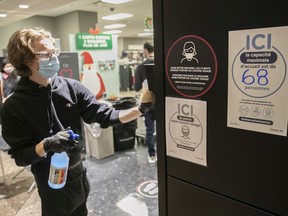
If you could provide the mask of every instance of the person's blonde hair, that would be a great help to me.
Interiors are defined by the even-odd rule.
[[[9,62],[16,68],[18,76],[27,77],[32,74],[27,64],[28,63],[35,60],[36,59],[35,52],[33,46],[33,42],[38,39],[49,38],[54,44],[56,40],[52,37],[51,33],[39,27],[34,27],[36,28],[27,28],[19,30],[16,31],[10,38],[7,46],[8,58]]]

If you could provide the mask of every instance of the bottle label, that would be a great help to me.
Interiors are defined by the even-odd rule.
[[[67,173],[67,169],[66,167],[64,168],[58,168],[54,166],[51,163],[50,170],[49,179],[50,183],[55,184],[61,184],[65,182],[66,180]]]

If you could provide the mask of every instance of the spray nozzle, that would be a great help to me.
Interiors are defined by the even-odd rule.
[[[80,137],[79,134],[74,133],[72,130],[64,130],[66,131],[62,131],[58,132],[58,134],[72,140],[78,139]]]

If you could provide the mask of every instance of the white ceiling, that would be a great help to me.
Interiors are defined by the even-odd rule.
[[[14,22],[37,15],[46,16],[56,17],[70,12],[80,10],[80,11],[97,12],[98,14],[98,26],[102,32],[107,30],[104,29],[104,25],[118,23],[123,23],[127,25],[125,28],[121,28],[122,33],[118,34],[120,38],[121,37],[137,37],[137,34],[144,32],[145,26],[145,21],[147,17],[153,17],[152,6],[152,0],[135,0],[122,4],[114,4],[104,3],[99,0],[0,0],[0,13],[6,13],[8,17],[4,18],[0,17],[0,27],[11,24]],[[116,13],[131,13],[135,16],[126,19],[115,21],[106,21],[101,18],[103,16],[115,14]],[[20,4],[27,4],[31,6],[27,9],[21,9],[17,6]]]

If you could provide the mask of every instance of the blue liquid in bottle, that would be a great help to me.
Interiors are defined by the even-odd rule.
[[[67,172],[68,172],[69,158],[66,152],[61,152],[63,153],[54,153],[54,154],[51,158],[50,170],[48,182],[49,186],[54,189],[58,189],[62,188],[66,184]]]
[[[54,154],[51,158],[50,171],[49,175],[48,184],[51,188],[55,189],[59,189],[65,186],[66,182],[69,164],[69,158],[66,152],[61,152],[63,153],[54,153]],[[70,130],[63,132],[59,132],[59,134],[68,138],[69,139],[78,139],[79,135],[74,133],[72,130]]]

